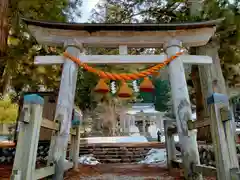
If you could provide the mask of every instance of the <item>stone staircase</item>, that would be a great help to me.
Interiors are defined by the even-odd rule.
[[[144,143],[113,143],[85,144],[81,144],[80,151],[80,156],[84,155],[91,154],[101,163],[136,163],[144,159],[146,156],[149,150],[153,148],[164,148],[164,144],[155,142],[146,142]]]

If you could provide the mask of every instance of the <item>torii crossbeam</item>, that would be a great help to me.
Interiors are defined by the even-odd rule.
[[[81,61],[81,62],[89,64],[155,64],[162,63],[167,59],[167,55],[165,54],[160,54],[158,55],[79,55],[78,57]],[[185,64],[210,64],[213,62],[212,61],[211,57],[207,56],[184,55],[183,55],[177,58],[179,59]],[[65,57],[61,56],[36,56],[35,60],[35,64],[43,65],[54,64],[63,64],[65,60]]]
[[[99,64],[157,63],[163,62],[166,57],[171,57],[181,50],[182,46],[188,47],[205,45],[214,34],[217,25],[221,20],[188,23],[172,24],[80,24],[58,23],[31,20],[23,19],[32,33],[40,44],[60,46],[65,46],[67,52],[73,56],[77,57],[82,61],[86,63]],[[210,64],[212,61],[210,57],[206,56],[182,55],[170,63],[168,68],[175,114],[180,142],[182,146],[182,152],[185,175],[187,179],[193,175],[191,165],[200,163],[197,143],[196,138],[189,137],[189,135],[197,132],[188,130],[187,122],[191,117],[191,109],[189,97],[184,70],[183,64]],[[77,77],[77,65],[72,61],[61,56],[38,56],[35,60],[35,64],[60,64],[64,63],[56,113],[55,117],[61,122],[61,131],[57,138],[57,149],[54,155],[56,164],[55,180],[61,180],[63,177],[63,170],[61,165],[64,161],[64,151],[58,150],[65,147],[70,127],[70,123],[69,125],[74,100]],[[120,55],[104,56],[106,55],[83,55],[84,49],[82,48],[80,53],[79,48],[73,47],[79,45],[82,47],[119,47]],[[166,54],[154,55],[127,55],[127,47],[143,47],[148,48],[163,47]],[[200,180],[202,175],[198,174]],[[64,139],[64,142],[60,141]],[[61,152],[59,155],[57,152]]]

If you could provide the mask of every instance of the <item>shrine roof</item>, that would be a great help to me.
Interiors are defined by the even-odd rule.
[[[171,23],[148,24],[144,23],[130,23],[132,24],[126,23],[121,24],[99,23],[64,23],[49,21],[35,20],[24,18],[21,19],[28,25],[38,26],[40,27],[54,29],[75,30],[91,32],[104,31],[156,31],[177,30],[194,29],[199,28],[212,27],[217,25],[222,22],[223,19],[210,20],[206,21],[196,22]]]

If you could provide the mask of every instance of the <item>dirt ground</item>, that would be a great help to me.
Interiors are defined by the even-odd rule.
[[[12,165],[6,165],[0,164],[0,180],[9,180],[10,178],[11,173],[12,169]]]
[[[78,172],[73,171],[73,170],[66,173],[65,175],[65,179],[63,180],[74,180],[78,179],[83,180],[179,180],[183,179],[182,174],[183,173],[176,169],[171,172],[168,172],[167,168],[162,167],[146,165],[132,164],[103,164],[99,165],[93,166],[84,165],[80,165],[79,168]],[[205,180],[215,180],[215,178],[205,178]]]
[[[168,172],[166,168],[153,165],[128,164],[100,164],[95,166],[87,165],[79,165],[79,167],[78,172],[71,170],[65,173],[65,177],[64,180],[179,180],[183,179],[181,175],[182,175],[182,172],[178,169],[173,170],[172,172]],[[1,165],[0,163],[0,180],[9,180],[10,178],[12,167],[11,165]],[[216,178],[206,178],[205,176],[205,180],[216,180]]]

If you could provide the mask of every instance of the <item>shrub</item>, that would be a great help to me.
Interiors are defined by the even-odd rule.
[[[0,102],[0,124],[11,124],[15,123],[17,118],[18,112],[18,105],[14,103],[12,103],[10,98],[4,98],[6,99],[1,99]]]

